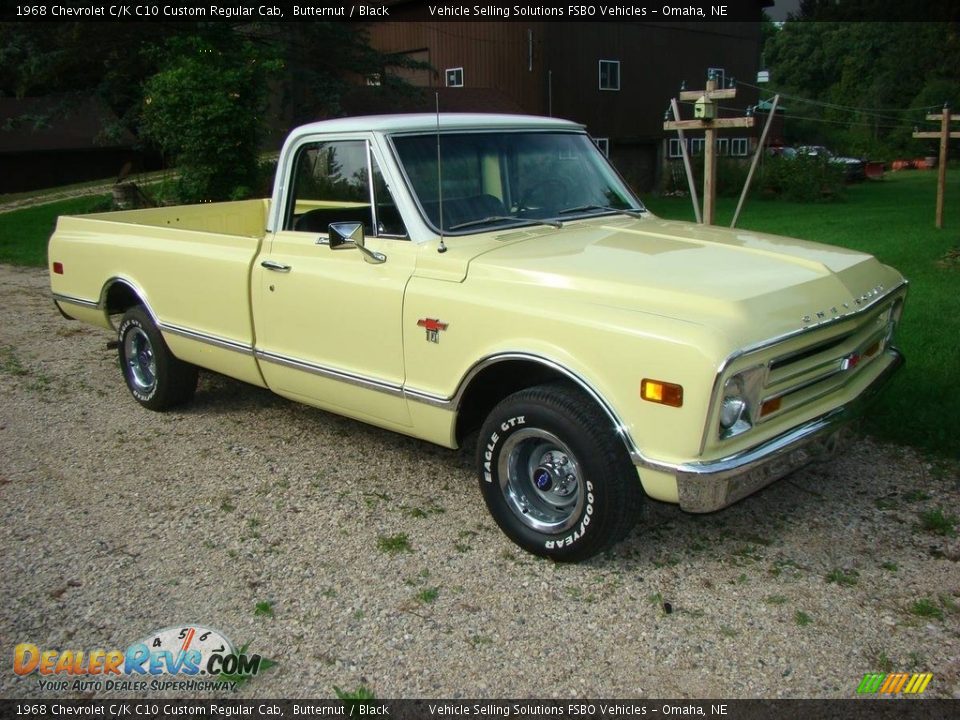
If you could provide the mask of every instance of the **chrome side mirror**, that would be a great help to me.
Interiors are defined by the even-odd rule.
[[[371,251],[365,247],[365,237],[362,223],[356,222],[339,222],[330,224],[328,228],[329,247],[334,250],[341,249],[355,248],[359,250],[367,262],[374,264],[380,264],[386,262],[386,256],[382,253]]]

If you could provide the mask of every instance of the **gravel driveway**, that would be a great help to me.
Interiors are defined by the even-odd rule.
[[[17,678],[12,671],[13,645],[28,641],[47,648],[122,648],[160,628],[186,623],[204,624],[280,663],[238,690],[239,697],[316,697],[365,684],[379,697],[852,697],[865,672],[933,672],[926,696],[960,698],[960,544],[932,511],[955,516],[960,508],[960,475],[957,464],[924,459],[910,450],[864,440],[831,464],[805,470],[719,514],[695,517],[651,501],[637,530],[610,554],[573,567],[527,556],[504,538],[487,514],[466,456],[295,404],[225,378],[204,373],[195,402],[183,410],[160,415],[143,410],[126,392],[107,333],[62,319],[49,301],[45,271],[0,266],[0,592],[0,697],[41,697],[36,677]]]

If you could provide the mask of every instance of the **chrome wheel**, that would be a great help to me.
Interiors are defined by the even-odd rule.
[[[564,383],[554,382],[522,389],[504,398],[491,410],[480,429],[477,451],[479,487],[492,517],[509,538],[529,552],[563,562],[579,561],[596,555],[627,534],[638,516],[643,491],[637,474],[610,420],[590,397]]]
[[[198,367],[180,360],[172,354],[150,314],[141,306],[134,306],[126,311],[118,327],[119,361],[125,382],[133,397],[143,406],[153,411],[163,411],[184,403],[192,398],[197,386]]]
[[[157,383],[157,369],[156,360],[151,342],[144,330],[139,327],[133,327],[126,335],[124,341],[124,354],[130,379],[137,389],[144,392],[149,392]]]
[[[498,461],[498,473],[501,491],[510,508],[523,524],[540,533],[560,533],[572,527],[580,518],[586,494],[578,461],[568,447],[554,435],[542,429],[528,428],[513,433],[505,442]]]

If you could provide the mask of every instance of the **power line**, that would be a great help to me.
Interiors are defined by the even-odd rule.
[[[856,127],[864,127],[874,129],[889,129],[912,130],[919,124],[904,118],[888,118],[897,121],[902,124],[880,124],[851,120],[838,120],[800,115],[783,112],[777,114],[783,118],[788,119]],[[717,105],[717,109],[740,114],[744,113],[744,108]],[[694,101],[682,101],[684,105],[694,105]],[[923,120],[924,124],[932,121]]]
[[[846,110],[886,120],[899,121],[904,118],[882,114],[885,113],[914,113],[940,109],[942,105],[932,105],[913,108],[867,108],[815,100],[782,92],[777,93],[783,98],[798,102],[831,109]],[[738,80],[737,84],[773,95],[775,91]]]
[[[839,125],[848,126],[872,128],[911,130],[917,125],[913,123],[891,125],[893,124],[876,124],[868,122],[861,122],[850,120],[837,120],[800,115],[788,113],[783,113],[781,117],[788,119]],[[735,112],[742,112],[742,108],[720,107],[720,109]]]
[[[913,124],[909,125],[883,125],[866,122],[859,122],[839,120],[834,120],[798,115],[786,114],[782,117],[789,119],[840,125],[851,127],[879,128],[886,129],[897,129],[910,131],[914,128]]]
[[[830,103],[811,101],[793,96],[781,94],[781,96],[803,104],[807,104],[824,107],[828,109],[834,109],[846,111],[881,120],[900,122],[910,119],[902,116],[887,115],[880,112],[874,112],[868,109]],[[904,113],[923,113],[939,106],[931,106],[928,108],[912,108],[901,111]],[[920,120],[916,121],[926,122],[926,119]]]

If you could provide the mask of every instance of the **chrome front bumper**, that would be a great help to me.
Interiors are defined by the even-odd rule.
[[[896,348],[886,350],[890,363],[866,389],[852,401],[758,446],[722,459],[682,464],[670,469],[676,474],[680,507],[687,512],[704,513],[721,509],[737,501],[815,460],[829,458],[854,435],[849,425],[860,413],[868,401],[873,398],[890,377],[903,363],[903,356]]]

